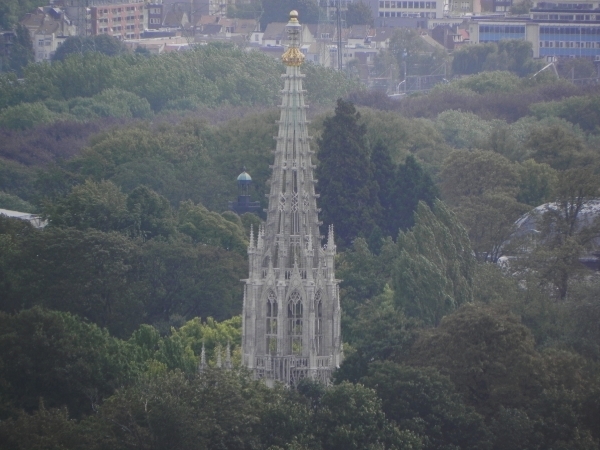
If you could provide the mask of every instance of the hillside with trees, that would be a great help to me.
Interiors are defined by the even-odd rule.
[[[329,388],[305,380],[295,389],[267,388],[240,369],[242,279],[247,275],[246,247],[250,228],[262,223],[258,215],[227,212],[227,202],[237,196],[236,177],[245,165],[253,180],[252,197],[263,205],[274,151],[281,66],[274,59],[224,46],[206,46],[190,52],[157,56],[82,54],[46,65],[27,66],[22,84],[9,74],[0,76],[0,208],[41,214],[49,224],[41,231],[22,221],[0,216],[0,447],[4,449],[369,449],[600,449],[600,278],[584,259],[599,251],[600,218],[586,213],[600,196],[600,91],[597,86],[579,87],[552,77],[521,78],[513,71],[485,71],[398,101],[360,89],[343,75],[308,65],[304,68],[311,112],[322,226],[335,225],[338,249],[337,274],[340,279],[345,359]],[[517,224],[534,223],[535,239]],[[203,348],[207,366],[200,372]]]

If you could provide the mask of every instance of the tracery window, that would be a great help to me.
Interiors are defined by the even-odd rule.
[[[266,352],[273,355],[277,353],[277,319],[278,309],[277,298],[275,292],[271,290],[268,294],[266,308]]]
[[[302,340],[303,328],[303,310],[302,299],[299,292],[295,291],[289,297],[287,314],[288,320],[288,334],[291,353],[295,355],[301,355],[303,346]]]
[[[322,351],[323,343],[323,314],[322,307],[323,309],[321,294],[320,290],[316,293],[314,301],[315,319],[314,333],[315,331],[315,343],[317,355],[321,355]]]

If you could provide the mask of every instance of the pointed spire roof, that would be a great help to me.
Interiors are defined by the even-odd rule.
[[[230,370],[232,369],[231,351],[230,344],[230,343],[229,340],[226,348],[225,365],[225,369]]]
[[[320,243],[319,225],[315,189],[315,182],[311,158],[310,141],[302,81],[304,76],[299,69],[304,57],[300,51],[301,35],[297,11],[291,11],[290,20],[286,26],[288,48],[283,57],[286,68],[282,93],[282,101],[274,163],[272,167],[271,185],[264,237],[264,254],[273,256],[270,261],[277,269],[280,265],[291,270],[297,257],[297,263],[302,266],[306,263],[309,249],[315,250]]]
[[[199,366],[198,365],[198,370],[201,374],[207,367],[206,358],[206,354],[204,341],[203,340]]]

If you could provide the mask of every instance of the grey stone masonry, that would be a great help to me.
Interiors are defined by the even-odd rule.
[[[242,364],[254,372],[256,378],[264,379],[269,386],[277,382],[293,386],[303,378],[310,378],[328,384],[333,371],[341,362],[343,354],[340,332],[339,280],[335,278],[334,262],[336,251],[333,227],[329,227],[326,245],[321,248],[317,201],[308,132],[302,80],[305,76],[299,71],[304,57],[300,50],[298,14],[293,10],[286,28],[288,36],[288,48],[282,57],[287,72],[282,75],[284,87],[281,93],[281,112],[272,174],[266,223],[255,232],[251,230],[249,249],[249,274],[244,287],[242,350]]]

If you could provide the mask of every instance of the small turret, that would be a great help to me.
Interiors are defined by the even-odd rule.
[[[237,202],[229,202],[229,209],[240,215],[249,212],[257,212],[260,208],[260,202],[254,202],[250,201],[250,197],[249,190],[252,183],[252,178],[246,171],[244,166],[242,173],[237,177],[238,191],[238,197]]]
[[[202,347],[200,361],[198,368],[199,373],[202,373],[207,367],[206,358],[206,354],[204,342],[203,341]]]

